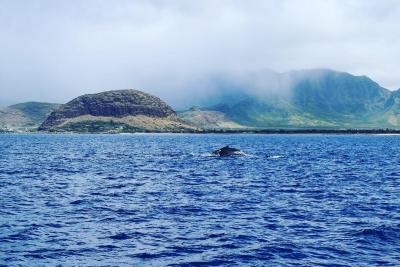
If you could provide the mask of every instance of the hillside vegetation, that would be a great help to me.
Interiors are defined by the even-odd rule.
[[[38,102],[27,102],[14,105],[4,108],[0,109],[0,129],[25,130],[32,130],[36,128],[46,119],[49,114],[60,106],[59,104],[48,103]]]
[[[221,87],[216,89],[215,95],[210,98],[210,105],[206,105],[198,110],[196,116],[192,116],[193,110],[180,113],[181,118],[195,125],[208,128],[221,124],[225,121],[229,121],[231,126],[265,128],[304,128],[329,129],[362,128],[368,129],[377,128],[400,128],[399,112],[400,108],[400,91],[391,92],[365,76],[355,76],[347,73],[324,70],[314,70],[296,71],[282,74],[269,72],[267,80],[263,80],[257,75],[248,77],[247,82],[233,80],[219,81]],[[205,125],[204,116],[208,116],[209,126]],[[209,117],[213,114],[218,114],[211,118]]]

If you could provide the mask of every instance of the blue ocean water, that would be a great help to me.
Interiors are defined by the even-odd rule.
[[[50,266],[259,266],[400,266],[400,136],[344,135],[244,135],[133,134],[129,135],[0,135],[0,265]],[[241,149],[248,155],[242,157],[222,158],[210,156],[209,152],[228,144]]]

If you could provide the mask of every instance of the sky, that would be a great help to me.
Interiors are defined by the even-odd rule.
[[[122,88],[134,88],[157,95],[176,107],[182,106],[188,98],[202,97],[212,89],[209,80],[213,75],[268,70],[280,72],[313,68],[327,68],[349,72],[356,75],[366,75],[384,87],[392,90],[400,88],[400,0],[203,0],[199,1],[191,0],[140,0],[0,0],[0,106],[31,100],[64,103],[82,94]]]

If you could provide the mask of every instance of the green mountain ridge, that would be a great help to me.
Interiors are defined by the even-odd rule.
[[[37,128],[47,117],[50,113],[58,108],[60,104],[49,103],[39,102],[26,102],[9,106],[5,108],[0,109],[0,129],[25,130],[32,130]]]
[[[202,103],[200,107],[176,113],[170,106],[157,97],[133,90],[119,90],[81,96],[64,105],[36,102],[27,102],[0,109],[0,129],[6,130],[10,129],[26,131],[35,130],[41,125],[42,130],[54,128],[77,131],[84,128],[84,132],[101,129],[107,131],[124,126],[129,131],[141,130],[146,131],[191,131],[221,129],[245,129],[249,128],[268,129],[400,129],[400,89],[392,92],[365,76],[359,76],[327,69],[312,69],[279,73],[269,71],[217,77],[211,78],[214,85],[212,92]],[[190,106],[198,105],[200,99],[192,99],[186,103]]]
[[[215,97],[220,102],[200,109],[208,112],[213,111],[222,113],[225,118],[242,127],[257,128],[321,128],[334,129],[357,128],[373,129],[380,128],[391,128],[396,129],[400,128],[400,91],[391,91],[382,87],[366,76],[355,76],[348,73],[324,69],[317,69],[288,72],[290,73],[268,73],[268,80],[264,83],[239,83],[235,81],[225,81],[219,95],[217,90]],[[247,80],[261,81],[260,74],[251,76]],[[185,111],[180,116],[185,118]],[[235,90],[228,91],[229,86]],[[196,122],[191,122],[197,126]]]

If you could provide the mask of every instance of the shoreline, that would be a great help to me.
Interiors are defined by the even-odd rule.
[[[343,129],[339,130],[331,129],[259,129],[261,130],[253,129],[223,129],[219,130],[210,130],[187,132],[145,132],[147,131],[139,132],[122,132],[118,133],[114,132],[56,132],[34,131],[8,131],[0,132],[0,134],[67,134],[100,134],[119,135],[142,134],[210,134],[222,134],[220,135],[229,134],[266,134],[264,135],[283,134],[287,135],[294,134],[304,134],[308,135],[321,134],[353,135],[361,134],[366,135],[400,135],[400,130],[390,129]]]

